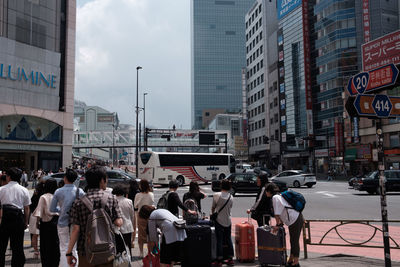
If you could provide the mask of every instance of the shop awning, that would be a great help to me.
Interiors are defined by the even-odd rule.
[[[354,161],[357,157],[357,148],[348,148],[350,149],[346,149],[345,153],[345,157],[344,160],[347,161]]]

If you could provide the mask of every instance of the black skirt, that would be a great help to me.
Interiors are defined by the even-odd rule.
[[[168,244],[166,244],[165,238],[163,235],[160,250],[160,263],[167,264],[171,264],[171,262],[181,262],[182,258],[183,248],[183,241],[178,241]]]

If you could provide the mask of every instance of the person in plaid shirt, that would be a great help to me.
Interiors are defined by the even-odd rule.
[[[104,167],[98,166],[93,166],[85,174],[88,189],[86,195],[90,201],[94,203],[94,206],[101,205],[101,199],[104,194],[109,194],[105,211],[108,212],[114,224],[118,227],[122,226],[123,222],[122,217],[122,212],[114,195],[105,192],[107,185],[107,176]],[[88,263],[85,256],[85,232],[88,216],[89,218],[90,213],[81,200],[77,199],[73,204],[70,211],[70,222],[72,227],[72,231],[68,246],[68,249],[66,255],[69,266],[75,266],[76,260],[72,254],[72,249],[78,240],[78,244],[77,248],[79,257],[79,267],[89,267],[94,266]],[[109,262],[111,263],[100,265],[106,267],[108,266],[113,267],[113,262]]]

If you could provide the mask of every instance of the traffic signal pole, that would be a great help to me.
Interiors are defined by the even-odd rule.
[[[383,138],[382,125],[381,119],[379,119],[377,124],[377,131],[376,129],[377,136],[378,152],[378,156],[379,164],[378,162],[379,174],[379,182],[381,206],[382,226],[383,239],[384,249],[385,267],[391,267],[390,245],[389,240],[389,229],[388,220],[387,207],[386,190],[384,172],[385,168],[384,161]]]

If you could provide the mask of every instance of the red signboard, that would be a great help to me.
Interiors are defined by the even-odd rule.
[[[370,41],[370,23],[369,4],[369,0],[363,0],[363,7],[362,11],[363,21],[364,37],[364,41],[365,43]]]
[[[386,65],[393,63],[394,64],[400,64],[400,30],[394,32],[369,42],[362,45],[362,56],[363,70],[368,71]]]
[[[339,128],[340,123],[339,122],[335,122],[334,125],[335,142],[335,148],[337,157],[339,155],[340,147],[340,126]]]
[[[305,82],[306,104],[306,109],[308,110],[312,110],[312,104],[311,73],[310,69],[311,67],[311,61],[310,63],[311,56],[311,52],[309,36],[310,32],[309,26],[308,7],[308,1],[302,1],[302,5],[303,27],[303,38],[304,58],[304,62]]]

